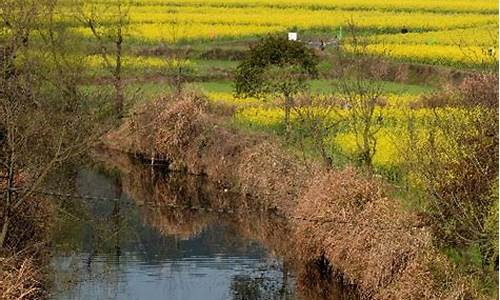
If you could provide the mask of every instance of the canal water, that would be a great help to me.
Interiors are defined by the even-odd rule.
[[[148,176],[148,171],[137,174],[132,170],[116,169],[96,165],[78,170],[71,184],[74,193],[97,197],[101,199],[61,199],[61,209],[53,240],[54,248],[51,268],[54,272],[51,299],[57,300],[140,299],[200,300],[221,299],[297,299],[294,275],[284,259],[241,230],[231,215],[198,213],[192,218],[182,217],[183,212],[156,207],[150,198],[158,198],[158,189],[166,193],[170,191],[185,191],[170,197],[192,197],[183,186],[169,187],[170,182],[178,184],[178,180],[170,176],[163,176],[160,186],[149,180],[142,180],[140,176]],[[131,182],[133,176],[139,177],[139,184]]]

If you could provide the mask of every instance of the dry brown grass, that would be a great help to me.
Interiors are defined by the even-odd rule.
[[[47,275],[44,269],[47,261],[47,249],[43,246],[48,239],[51,223],[51,218],[54,208],[53,204],[47,198],[32,196],[19,207],[16,211],[12,213],[9,230],[4,244],[4,248],[0,250],[0,299],[12,300],[31,299],[41,299],[46,295],[47,287],[46,283]],[[24,179],[22,175],[15,179],[16,185],[21,185]],[[3,211],[3,201],[0,201],[0,211]],[[5,184],[4,182],[0,182],[0,187]]]
[[[435,279],[435,274],[451,274],[453,269],[446,259],[437,253],[433,247],[431,232],[416,215],[403,209],[397,201],[388,198],[382,193],[381,185],[372,179],[361,176],[351,169],[341,171],[321,172],[311,179],[309,187],[299,199],[295,215],[297,219],[297,235],[302,252],[300,257],[307,258],[306,262],[324,255],[342,276],[343,281],[357,286],[363,298],[388,299],[443,299],[445,295],[451,299],[461,299],[466,290],[453,276],[444,276],[444,282]]]
[[[236,172],[236,176],[239,180],[240,188],[243,193],[253,195],[259,198],[261,203],[265,204],[266,208],[278,208],[283,211],[289,211],[285,208],[290,208],[294,206],[296,197],[304,186],[304,182],[307,174],[306,168],[301,164],[297,162],[293,156],[284,152],[275,144],[265,141],[245,150],[241,155],[241,162]]]

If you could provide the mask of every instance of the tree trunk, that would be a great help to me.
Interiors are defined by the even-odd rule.
[[[291,130],[290,118],[292,105],[293,104],[293,100],[291,96],[287,94],[285,94],[285,131],[287,141],[290,138]]]
[[[9,226],[10,220],[8,212],[5,212],[6,214],[3,219],[2,230],[0,234],[0,249],[2,249],[4,245],[6,239]]]
[[[365,166],[367,170],[371,171],[372,167],[372,154],[371,156],[372,151],[370,143],[370,133],[371,123],[368,122],[364,124],[363,137],[362,162],[364,166]]]
[[[121,62],[122,54],[122,44],[123,40],[121,28],[120,26],[118,29],[116,44],[116,63],[114,75],[115,97],[116,95],[115,102],[115,107],[118,118],[120,118],[123,116],[124,96],[123,86],[121,77],[122,73],[122,60]]]
[[[3,219],[2,230],[0,234],[0,248],[3,248],[7,235],[10,221],[11,208],[12,204],[12,191],[14,179],[14,158],[12,152],[9,157],[9,166],[7,182],[7,187],[4,211],[3,212]]]

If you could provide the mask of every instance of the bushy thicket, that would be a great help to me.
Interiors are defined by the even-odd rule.
[[[269,93],[279,92],[287,90],[295,91],[298,88],[282,88],[283,81],[279,81],[266,77],[266,70],[274,66],[282,70],[290,66],[295,66],[293,74],[295,74],[295,80],[288,80],[285,82],[293,82],[299,86],[305,83],[306,79],[310,77],[314,77],[318,75],[317,64],[318,66],[318,59],[313,50],[307,47],[304,43],[296,41],[291,41],[281,36],[270,35],[252,47],[243,61],[238,67],[235,76],[235,89],[237,94],[245,97],[250,96],[256,96]]]
[[[498,226],[493,224],[492,219],[497,218],[498,194],[498,76],[478,73],[467,77],[459,86],[440,93],[424,97],[420,104],[431,108],[433,112],[424,132],[413,132],[410,136],[421,138],[410,140],[409,147],[405,149],[409,164],[410,176],[414,182],[427,192],[427,209],[439,242],[445,247],[460,249],[478,248],[484,265],[497,264],[498,258],[497,236]]]

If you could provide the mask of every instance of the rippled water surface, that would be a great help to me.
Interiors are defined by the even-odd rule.
[[[284,265],[282,259],[271,254],[258,242],[242,233],[229,216],[218,215],[197,219],[176,221],[179,216],[158,214],[155,207],[148,207],[148,199],[134,199],[124,184],[124,174],[110,172],[97,168],[87,168],[77,172],[74,191],[78,194],[120,199],[78,200],[66,200],[54,239],[54,256],[52,262],[54,270],[54,285],[52,299],[201,299],[294,299],[294,277]],[[143,185],[144,191],[153,188]]]

